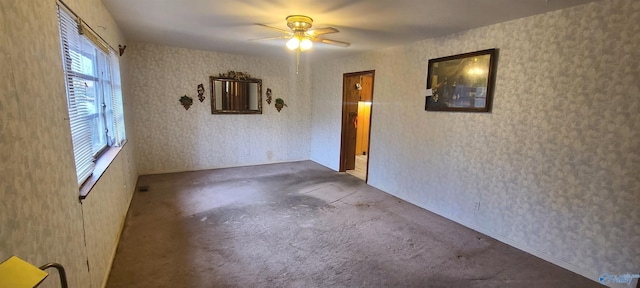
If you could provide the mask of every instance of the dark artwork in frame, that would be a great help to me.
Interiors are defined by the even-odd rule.
[[[496,65],[498,53],[498,49],[490,49],[433,59],[428,60],[427,89],[431,89],[432,95],[426,97],[425,110],[430,111],[484,112],[489,112],[491,108],[495,83]]]

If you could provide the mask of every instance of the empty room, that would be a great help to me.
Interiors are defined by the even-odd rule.
[[[0,83],[0,287],[638,287],[640,271],[640,5],[638,0],[546,0],[524,1],[490,0],[313,1],[115,0],[0,0]]]

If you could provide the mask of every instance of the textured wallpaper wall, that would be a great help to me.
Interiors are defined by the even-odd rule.
[[[83,206],[79,203],[70,133],[62,68],[55,1],[3,1],[0,5],[0,61],[3,65],[0,74],[0,219],[0,262],[12,255],[16,255],[36,265],[53,261],[63,264],[67,272],[70,287],[100,287],[114,251],[120,224],[125,214],[137,175],[133,155],[133,145],[127,145],[102,179],[98,182],[87,203]],[[122,40],[119,31],[100,0],[71,0],[66,2],[93,27],[101,26],[106,28],[97,31],[116,46]],[[41,287],[58,287],[57,276],[47,279]],[[83,220],[87,231],[86,247],[83,229]],[[93,265],[90,274],[87,268],[87,260]]]
[[[103,175],[100,181],[82,205],[84,216],[86,235],[87,257],[89,261],[92,287],[101,287],[107,280],[122,226],[126,216],[137,179],[135,159],[131,149],[123,149],[107,171]],[[130,142],[126,145],[133,147]]]
[[[640,26],[629,23],[640,23],[640,2],[631,0],[605,0],[586,5],[357,56],[314,64],[312,68],[312,89],[313,109],[311,159],[334,169],[339,166],[341,80],[343,73],[371,69],[376,71],[372,116],[369,184],[399,197],[596,280],[600,273],[637,273],[640,268],[640,86]],[[423,111],[427,59],[479,50],[488,48],[500,48],[493,112],[488,114],[429,112]]]
[[[127,51],[131,60],[128,78],[132,86],[133,108],[135,112],[135,128],[139,174],[145,174],[206,169],[309,159],[310,119],[311,103],[309,93],[308,69],[301,67],[300,75],[295,75],[294,57],[283,59],[269,59],[153,45],[140,43],[130,45]],[[224,73],[230,70],[246,72],[263,81],[263,98],[267,88],[272,88],[274,98],[283,98],[288,106],[280,112],[263,100],[263,115],[211,115],[211,100],[209,76]],[[185,94],[195,99],[193,105],[186,111],[177,100]],[[202,103],[198,101],[196,88],[199,83],[204,83],[206,100]]]

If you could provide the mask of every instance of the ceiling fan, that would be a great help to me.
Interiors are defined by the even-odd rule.
[[[344,47],[350,46],[350,43],[334,40],[324,38],[323,35],[340,32],[336,28],[330,27],[315,29],[311,30],[313,19],[307,16],[301,15],[291,15],[286,17],[287,25],[291,31],[286,30],[263,24],[255,24],[257,25],[279,31],[285,33],[285,35],[277,37],[270,37],[255,39],[254,40],[286,39],[289,39],[286,44],[287,48],[300,52],[308,50],[312,48],[313,42],[317,42],[332,45]]]

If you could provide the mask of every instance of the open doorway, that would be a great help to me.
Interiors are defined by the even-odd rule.
[[[367,182],[368,174],[368,166],[370,155],[369,151],[370,143],[371,107],[372,109],[374,78],[375,70],[350,73],[343,74],[343,102],[341,143],[340,166],[340,172],[346,172]]]

